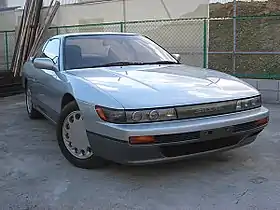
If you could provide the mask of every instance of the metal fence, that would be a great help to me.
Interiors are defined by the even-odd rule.
[[[9,70],[10,65],[12,58],[13,53],[15,44],[15,31],[2,31],[4,32],[0,32],[0,71],[5,71]]]
[[[273,0],[262,1],[254,0],[250,1],[234,0],[220,0],[211,2],[210,9],[210,20],[209,43],[210,48],[208,53],[209,55],[209,67],[216,69],[244,78],[276,79],[280,79],[280,39],[279,35],[280,29],[280,2]]]

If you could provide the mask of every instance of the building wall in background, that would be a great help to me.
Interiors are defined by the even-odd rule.
[[[15,29],[16,21],[16,12],[13,10],[9,10],[7,11],[0,11],[0,31],[9,30],[13,30]]]
[[[154,2],[164,2],[166,5],[170,12],[172,17],[175,15],[176,17],[179,9],[181,11],[184,13],[186,9],[190,12],[191,12],[195,11],[200,4],[206,4],[206,6],[209,2],[209,0],[198,0],[194,1],[188,0],[183,1],[171,0],[159,0],[161,1],[156,0],[152,0],[148,1],[144,0],[134,0],[134,5],[141,5],[140,7],[141,9],[143,4],[154,4]],[[77,4],[93,2],[99,3],[110,2],[123,2],[123,0],[58,0],[61,4],[62,5]],[[26,0],[0,0],[0,5],[2,1],[7,1],[6,6],[9,7],[19,6],[23,7]],[[44,0],[44,5],[46,6],[50,4],[51,0]],[[151,10],[151,8],[147,7],[146,6],[142,12],[146,10]],[[204,14],[204,12],[208,13],[208,12],[206,7],[206,10],[202,8],[203,12]],[[130,4],[131,4],[132,0],[125,0]],[[199,11],[197,15],[198,15],[200,16],[202,11]],[[138,11],[136,7],[137,12],[141,12],[140,11],[139,9]],[[192,14],[192,16],[193,16],[197,14]],[[158,11],[153,11],[156,12]]]
[[[193,17],[208,17],[208,0],[195,0],[197,1],[189,0],[125,0],[125,5],[123,4],[124,0],[115,0],[102,2],[99,0],[99,3],[85,4],[62,4],[55,18],[53,25],[59,26],[66,25],[72,25],[81,24],[81,22],[94,23],[95,20],[103,20],[103,22],[131,21],[153,19],[161,19],[178,18],[182,17],[186,18]],[[14,6],[16,5],[23,6],[25,0],[8,0],[9,6]],[[5,30],[9,25],[9,29],[14,29],[14,22],[8,21],[3,28],[1,23],[0,25],[0,30]],[[60,0],[63,3],[83,2],[81,0]],[[20,9],[15,15],[20,16],[22,11]],[[6,13],[2,16],[7,15],[10,19],[10,14]],[[45,1],[46,6],[49,0]],[[17,16],[15,20],[17,24]]]
[[[243,80],[259,90],[262,95],[262,98],[263,102],[268,103],[280,103],[280,80],[262,79],[243,79]]]
[[[104,22],[131,21],[153,19],[161,19],[178,18],[182,17],[186,18],[193,17],[208,17],[208,0],[152,0],[126,0],[124,5],[122,0],[113,0],[111,1],[98,3],[74,5],[68,4],[62,4],[52,24],[56,26],[71,25],[75,25],[83,23],[97,23],[101,21]],[[0,12],[0,30],[13,30],[18,23],[19,16],[21,16],[22,10],[15,11],[8,11]],[[8,6],[23,6],[25,0],[8,0]],[[78,2],[82,0],[66,0]]]

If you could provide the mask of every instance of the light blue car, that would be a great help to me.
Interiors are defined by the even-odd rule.
[[[28,115],[32,120],[44,116],[56,125],[57,140],[62,153],[70,163],[81,168],[97,168],[111,161],[123,164],[130,164],[134,165],[172,161],[209,153],[226,151],[252,143],[269,122],[269,112],[262,104],[261,95],[257,90],[246,83],[232,76],[216,71],[183,65],[180,61],[180,55],[176,54],[172,55],[149,38],[137,34],[123,33],[75,33],[55,36],[47,40],[30,60],[26,62],[23,68],[23,85],[26,91],[26,104]]]

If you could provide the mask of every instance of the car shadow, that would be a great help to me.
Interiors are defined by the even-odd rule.
[[[196,157],[174,162],[166,163],[155,164],[136,166],[127,165],[123,165],[115,163],[110,163],[104,170],[112,173],[116,175],[123,175],[131,177],[136,176],[146,177],[150,177],[156,174],[162,176],[169,176],[175,173],[200,173],[207,172],[214,168],[216,169],[224,166],[231,162],[235,162],[236,156],[236,151],[228,151],[228,152],[205,155],[200,157]]]

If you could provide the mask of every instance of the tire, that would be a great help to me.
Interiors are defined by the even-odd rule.
[[[30,119],[39,119],[43,118],[43,115],[34,108],[32,100],[32,94],[30,88],[29,89],[28,83],[26,83],[25,94],[25,100],[27,113]]]
[[[74,142],[80,144],[73,137],[75,137],[77,133],[71,133],[71,126],[75,126],[74,121],[76,121],[76,115],[82,116],[78,114],[75,115],[75,113],[79,113],[79,109],[77,104],[74,100],[65,106],[62,111],[57,125],[57,131],[56,131],[58,143],[60,149],[65,158],[73,165],[79,168],[88,169],[94,169],[102,167],[106,165],[108,163],[102,158],[94,155],[92,151],[90,152],[79,153],[85,155],[84,156],[83,158],[78,158],[75,154],[77,155],[78,153],[73,151],[83,151],[81,150],[74,150],[77,148],[71,144]],[[89,145],[88,140],[86,134],[78,133],[80,134],[77,134],[80,138],[79,142],[84,140],[87,141],[88,146]],[[71,116],[75,116],[75,120],[73,117],[73,124],[69,125],[71,117]],[[65,126],[68,124],[69,129],[69,133]],[[69,139],[69,142],[67,142],[66,133]],[[88,158],[85,154],[91,154]],[[84,128],[85,130],[84,126],[82,126],[82,130]],[[80,118],[79,118],[79,120],[83,118]],[[82,150],[85,151],[86,149]],[[65,131],[63,130],[66,129]],[[71,134],[76,134],[74,135]]]

